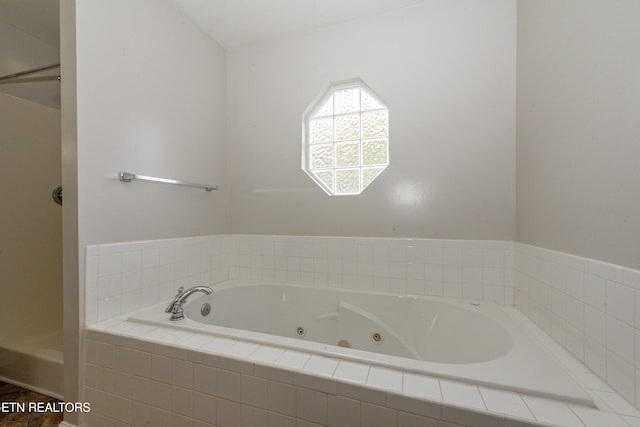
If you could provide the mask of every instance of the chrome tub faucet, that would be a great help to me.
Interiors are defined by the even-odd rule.
[[[197,292],[202,292],[209,296],[213,291],[211,287],[205,286],[194,286],[194,287],[184,290],[183,286],[179,288],[176,295],[169,305],[165,308],[165,313],[171,313],[170,321],[176,321],[180,320],[184,318],[183,308],[182,306],[190,295]]]

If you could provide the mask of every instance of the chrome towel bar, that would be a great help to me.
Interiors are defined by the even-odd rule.
[[[203,189],[209,192],[214,190],[218,190],[218,186],[211,185],[207,184],[201,184],[171,179],[147,176],[126,172],[119,172],[119,180],[123,182],[130,182],[134,180],[141,181],[154,182],[177,185],[182,186]]]

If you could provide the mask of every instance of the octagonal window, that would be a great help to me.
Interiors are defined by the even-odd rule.
[[[358,78],[333,84],[310,105],[303,115],[303,135],[302,168],[328,195],[359,195],[389,164],[389,111],[385,102]]]

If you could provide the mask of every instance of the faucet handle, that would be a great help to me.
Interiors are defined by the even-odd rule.
[[[182,304],[183,306],[184,301],[178,301],[173,307],[171,314],[170,321],[175,321],[184,319],[184,314]]]
[[[172,311],[178,300],[181,296],[184,290],[184,287],[180,286],[182,287],[179,287],[176,294],[174,298],[165,309],[165,312],[168,313],[172,312]]]

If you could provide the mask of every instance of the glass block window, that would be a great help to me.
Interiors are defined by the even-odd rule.
[[[303,134],[302,169],[325,191],[331,195],[358,195],[389,165],[389,111],[384,101],[358,78],[344,82],[334,83],[310,105],[303,115]]]

